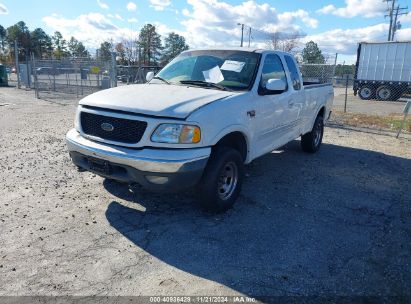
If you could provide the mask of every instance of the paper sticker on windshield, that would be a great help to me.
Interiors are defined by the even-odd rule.
[[[226,60],[222,66],[220,70],[231,71],[239,73],[241,72],[245,65],[245,62],[234,61],[230,60]]]
[[[219,66],[217,66],[207,71],[203,71],[204,78],[206,82],[214,83],[218,83],[224,80],[224,77],[220,70]]]

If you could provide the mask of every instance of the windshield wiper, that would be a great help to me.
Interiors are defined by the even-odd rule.
[[[162,81],[167,84],[170,85],[171,83],[165,79],[159,76],[154,76],[153,79],[157,79]]]
[[[211,87],[216,88],[220,90],[228,91],[229,90],[225,87],[221,85],[214,83],[198,80],[183,80],[179,82],[182,84],[191,84],[200,86]]]

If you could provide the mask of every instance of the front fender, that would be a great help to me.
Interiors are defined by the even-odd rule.
[[[230,133],[239,132],[244,136],[246,142],[247,148],[247,158],[245,163],[249,163],[251,161],[250,158],[250,148],[251,146],[250,141],[251,135],[248,128],[246,126],[238,124],[233,124],[224,128],[217,133],[210,141],[210,145],[213,146],[217,144],[220,140]]]

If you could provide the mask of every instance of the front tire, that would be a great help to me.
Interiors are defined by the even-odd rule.
[[[216,147],[211,156],[198,187],[199,201],[202,206],[206,209],[215,212],[223,212],[229,209],[233,206],[241,191],[244,173],[244,167],[243,160],[240,153],[235,149],[227,147]]]
[[[318,151],[319,150],[322,143],[323,136],[324,132],[324,119],[322,116],[318,116],[315,121],[312,131],[306,134],[301,137],[301,146],[303,151],[309,153],[314,153]]]
[[[372,99],[375,95],[375,92],[373,87],[369,85],[365,85],[361,87],[360,88],[358,92],[359,97],[363,100],[368,100]]]

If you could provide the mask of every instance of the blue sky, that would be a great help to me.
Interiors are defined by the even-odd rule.
[[[260,0],[252,1],[230,0],[137,0],[133,1],[95,0],[65,0],[55,1],[47,0],[35,1],[11,0],[0,0],[0,24],[7,27],[21,20],[25,21],[30,28],[41,27],[49,33],[59,30],[66,37],[73,35],[92,49],[96,48],[103,40],[112,39],[114,42],[133,39],[145,23],[154,23],[162,35],[175,31],[185,36],[189,44],[194,47],[221,45],[237,45],[241,34],[238,22],[246,24],[254,30],[252,46],[265,47],[269,38],[266,34],[260,36],[255,30],[262,30],[266,33],[282,32],[304,34],[300,44],[312,39],[318,43],[324,52],[341,54],[340,58],[353,59],[358,41],[378,41],[385,40],[388,32],[388,21],[384,17],[387,4],[379,0],[324,0],[310,1],[304,0],[296,1],[276,0],[268,1]],[[411,40],[411,14],[401,17],[403,28],[396,33],[399,40]],[[401,5],[411,7],[411,0],[399,0]]]

